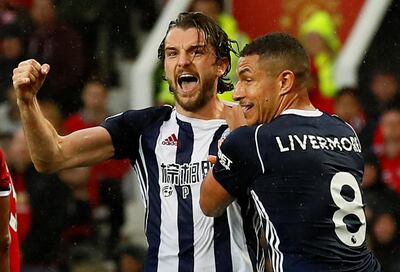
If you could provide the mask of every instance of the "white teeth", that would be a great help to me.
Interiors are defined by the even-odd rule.
[[[182,84],[186,83],[191,84],[198,82],[198,78],[194,75],[189,73],[185,73],[180,75],[179,76],[177,81],[178,83],[182,88]]]
[[[250,105],[241,105],[241,106],[245,112],[246,111],[248,110],[252,107]]]
[[[179,76],[179,78],[190,77],[196,77],[192,74],[183,74]]]

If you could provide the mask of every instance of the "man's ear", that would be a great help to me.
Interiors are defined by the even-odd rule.
[[[280,81],[281,85],[279,94],[282,95],[284,95],[288,93],[292,88],[294,84],[295,80],[295,75],[292,71],[288,70],[284,70],[279,76]]]
[[[229,63],[228,62],[228,58],[223,58],[217,61],[217,73],[218,77],[221,77],[225,72],[228,67]]]

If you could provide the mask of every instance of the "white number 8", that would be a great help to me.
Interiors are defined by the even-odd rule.
[[[340,172],[335,174],[331,181],[330,190],[334,202],[339,209],[333,214],[333,221],[335,225],[335,232],[340,240],[346,245],[354,247],[360,246],[365,240],[366,234],[366,221],[360,189],[354,176],[346,172]],[[357,230],[351,231],[349,229],[344,221],[346,216],[356,216],[361,224]],[[354,192],[354,198],[350,200],[345,199],[341,193],[344,186],[349,186]]]

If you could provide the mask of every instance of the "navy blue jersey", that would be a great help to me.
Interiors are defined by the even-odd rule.
[[[211,166],[207,159],[207,155],[217,155],[218,141],[227,128],[225,120],[201,120],[187,117],[180,114],[170,107],[164,106],[136,111],[131,110],[107,119],[103,125],[110,133],[115,150],[115,158],[129,158],[138,176],[144,204],[146,209],[145,230],[149,247],[145,265],[145,271],[249,271],[253,270],[253,253],[257,254],[257,249],[251,250],[246,246],[249,241],[243,234],[246,229],[251,229],[252,222],[244,222],[244,215],[251,216],[237,201],[223,216],[214,219],[203,215],[199,205],[200,191],[200,185]]]
[[[249,189],[263,223],[269,254],[274,271],[380,271],[380,265],[366,246],[366,221],[360,186],[363,173],[363,162],[360,143],[353,129],[339,118],[315,111],[287,110],[269,124],[240,128],[231,133],[224,142],[218,155],[219,159],[213,170],[214,176],[232,196],[237,196]]]

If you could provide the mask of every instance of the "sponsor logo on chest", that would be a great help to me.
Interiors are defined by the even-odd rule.
[[[210,169],[212,165],[209,161],[201,161],[199,162],[194,162],[181,164],[175,163],[163,163],[160,165],[161,173],[160,185],[162,186],[162,192],[165,197],[172,195],[174,187],[178,186],[182,188],[183,195],[185,192],[189,192],[189,187],[195,185],[200,184],[203,180]]]

